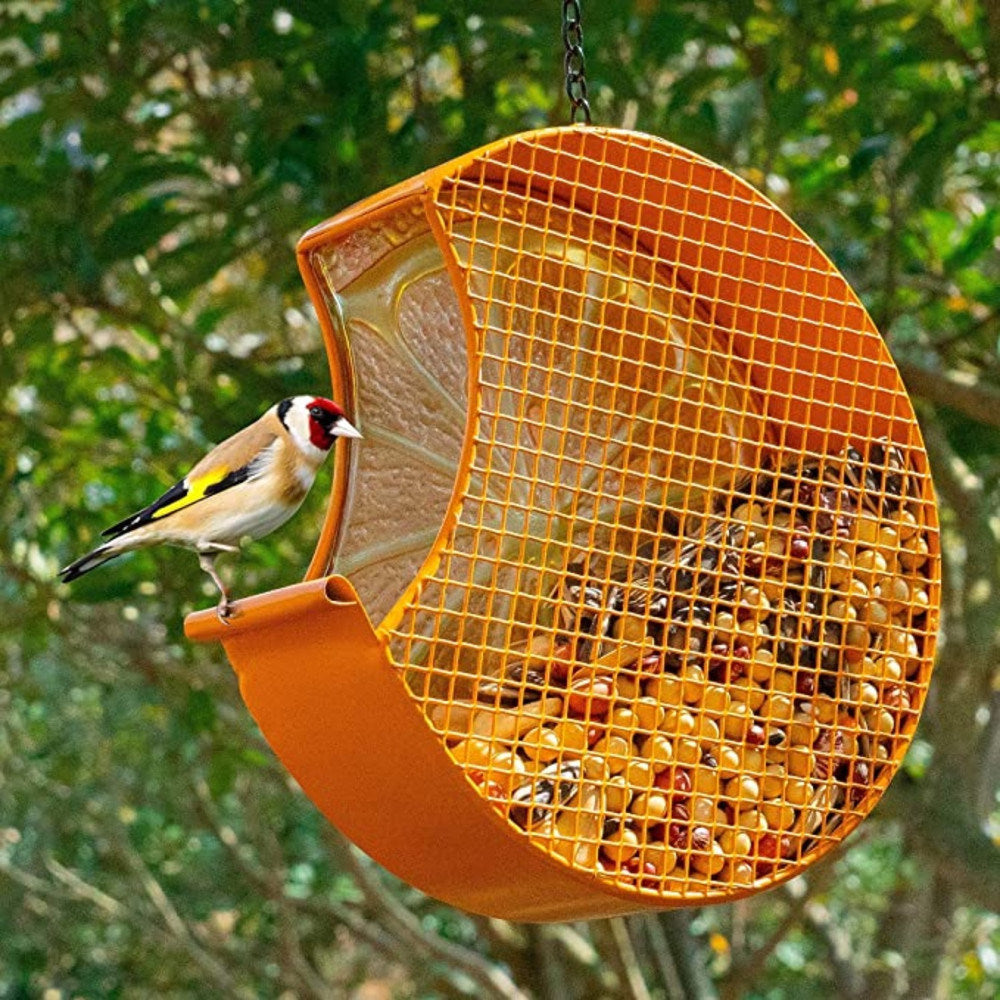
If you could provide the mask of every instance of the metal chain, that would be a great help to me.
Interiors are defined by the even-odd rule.
[[[570,122],[576,124],[581,113],[583,122],[591,125],[591,111],[587,96],[580,0],[563,0],[562,36],[565,49],[564,65],[565,71],[565,89],[571,103]]]

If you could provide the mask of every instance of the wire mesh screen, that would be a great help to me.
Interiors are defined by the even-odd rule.
[[[787,877],[843,838],[872,807],[903,756],[924,699],[933,658],[938,581],[936,519],[924,452],[905,391],[870,321],[842,279],[810,241],[764,199],[721,169],[656,139],[608,130],[567,129],[512,139],[438,180],[427,213],[451,260],[473,338],[468,359],[475,399],[455,501],[416,587],[382,625],[393,657],[451,756],[512,829],[575,868],[664,900],[721,898]]]

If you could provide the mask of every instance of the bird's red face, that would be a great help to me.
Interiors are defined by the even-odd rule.
[[[331,448],[336,437],[361,437],[355,428],[347,421],[344,411],[337,403],[322,397],[316,397],[307,403],[309,438],[314,447],[325,451]]]

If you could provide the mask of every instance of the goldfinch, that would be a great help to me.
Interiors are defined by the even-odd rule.
[[[201,568],[209,575],[221,593],[217,614],[224,620],[231,614],[229,594],[214,566],[218,553],[236,551],[241,538],[260,539],[286,522],[302,504],[325,457],[338,437],[361,438],[360,433],[349,423],[341,406],[323,397],[295,396],[275,404],[259,419],[212,449],[190,472],[153,503],[105,530],[102,535],[111,539],[59,571],[66,583],[125,553],[161,543],[190,548],[198,553]]]

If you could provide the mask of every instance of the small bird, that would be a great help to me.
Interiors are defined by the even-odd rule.
[[[236,551],[243,536],[257,540],[284,524],[298,509],[312,485],[318,470],[337,438],[361,438],[339,405],[327,398],[302,395],[281,400],[250,425],[216,446],[181,480],[150,505],[106,529],[101,536],[111,539],[59,571],[66,583],[125,553],[161,543],[190,548],[198,553],[200,565],[221,592],[217,615],[224,621],[231,615],[229,593],[214,567],[219,553]]]

